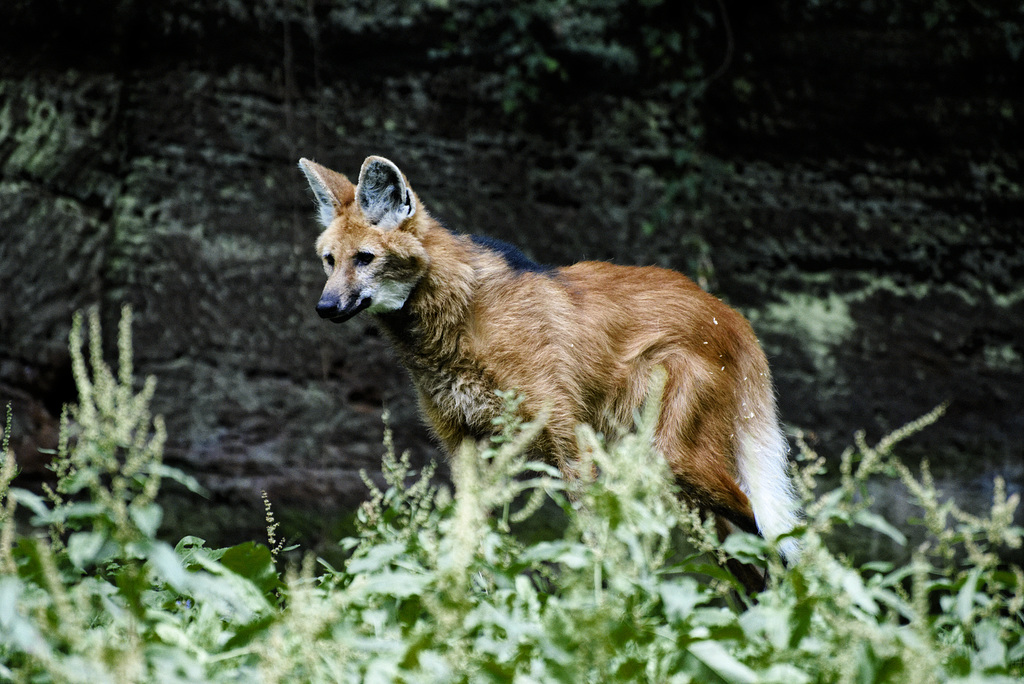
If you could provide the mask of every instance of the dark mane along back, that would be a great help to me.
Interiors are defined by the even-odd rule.
[[[476,235],[469,235],[470,239],[479,246],[499,254],[511,269],[518,272],[535,272],[542,273],[550,271],[550,267],[539,264],[529,258],[515,246],[506,242],[488,236]]]

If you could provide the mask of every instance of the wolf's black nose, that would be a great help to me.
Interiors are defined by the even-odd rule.
[[[341,311],[340,301],[338,297],[329,295],[325,293],[316,305],[316,311],[321,318],[331,318],[338,315]]]

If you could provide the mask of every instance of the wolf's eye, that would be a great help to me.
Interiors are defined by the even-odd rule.
[[[354,257],[354,261],[356,265],[360,266],[364,266],[372,262],[375,257],[373,253],[366,251],[358,251]]]
[[[334,268],[335,260],[332,254],[328,253],[323,256],[324,263],[329,267]]]

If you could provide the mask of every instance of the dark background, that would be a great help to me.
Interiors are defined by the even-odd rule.
[[[336,537],[365,492],[357,472],[379,470],[383,406],[389,407],[397,443],[421,460],[439,456],[419,421],[408,379],[368,319],[330,327],[313,313],[323,277],[311,245],[318,232],[310,193],[295,163],[305,155],[354,177],[365,155],[380,154],[397,162],[431,211],[454,230],[487,234],[519,244],[534,259],[555,265],[586,259],[669,266],[685,272],[751,318],[773,364],[783,420],[833,461],[861,427],[872,441],[948,400],[948,416],[903,446],[908,461],[929,458],[942,486],[973,510],[987,507],[996,474],[1018,493],[1024,479],[1024,64],[1021,2],[781,2],[610,0],[595,2],[235,0],[84,3],[68,0],[17,0],[0,6],[0,401],[14,401],[14,441],[25,486],[37,486],[48,474],[40,448],[54,447],[61,404],[75,399],[66,346],[72,312],[98,305],[112,349],[121,303],[135,307],[136,371],[159,379],[155,406],[169,424],[168,462],[195,475],[211,492],[206,500],[168,490],[166,534],[192,533],[223,543],[264,536],[260,489],[266,489],[289,538],[311,546]],[[895,488],[875,493],[895,521],[910,515]]]

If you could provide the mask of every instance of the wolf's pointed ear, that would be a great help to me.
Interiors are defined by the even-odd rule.
[[[303,157],[299,162],[299,167],[306,177],[317,200],[319,210],[318,219],[324,227],[329,226],[341,208],[354,201],[355,195],[355,187],[347,177]]]
[[[383,157],[371,156],[364,161],[360,173],[356,193],[360,207],[369,222],[386,230],[397,227],[416,213],[416,200],[403,175],[396,165]]]

